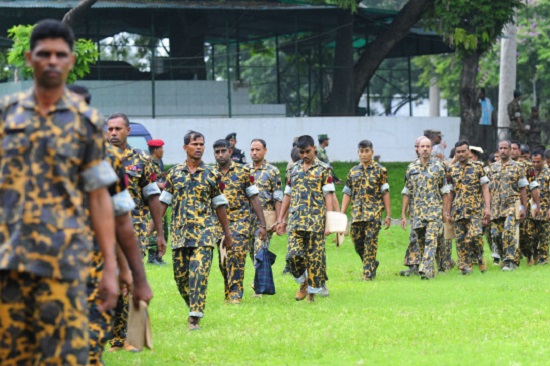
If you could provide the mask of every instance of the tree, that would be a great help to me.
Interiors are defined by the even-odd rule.
[[[497,37],[501,35],[504,25],[512,21],[516,10],[521,8],[523,4],[520,0],[501,0],[497,1],[487,0],[435,0],[435,5],[428,13],[426,17],[430,26],[440,32],[449,45],[455,48],[457,55],[460,59],[462,64],[459,92],[461,122],[460,127],[460,138],[468,140],[473,145],[479,145],[478,121],[481,115],[481,111],[477,93],[477,79],[480,61],[483,55],[491,49]]]
[[[98,1],[96,0],[80,0],[80,2],[67,12],[63,17],[62,22],[70,26],[70,27],[74,27],[74,26],[83,15]]]

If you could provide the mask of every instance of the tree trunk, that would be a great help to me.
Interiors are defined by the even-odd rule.
[[[88,11],[98,0],[82,0],[65,14],[62,20],[63,23],[73,28],[76,23],[77,23],[78,19],[82,17],[84,13]]]
[[[356,104],[353,98],[353,17],[350,11],[343,11],[339,18],[339,28],[336,35],[336,47],[335,52],[333,77],[334,83],[331,92],[328,110],[328,115],[337,116],[355,116]]]
[[[366,48],[355,65],[353,79],[355,82],[353,86],[353,92],[354,104],[358,105],[364,90],[381,63],[391,51],[395,45],[405,37],[408,33],[410,28],[414,26],[421,18],[424,11],[429,6],[434,6],[434,0],[410,0],[400,11],[389,26],[386,31],[381,34],[371,43]]]
[[[170,44],[170,57],[173,58],[170,63],[172,68],[171,72],[173,79],[198,80],[206,80],[206,64],[204,58],[204,46],[206,30],[208,26],[206,15],[202,13],[190,12],[192,13],[180,14],[173,17],[171,22],[169,38]]]
[[[481,147],[479,122],[481,115],[481,108],[478,97],[476,87],[476,81],[478,73],[479,62],[481,55],[479,52],[475,52],[463,57],[462,62],[463,66],[462,69],[460,91],[459,97],[460,103],[460,116],[461,120],[460,127],[460,139],[465,139],[472,145]]]

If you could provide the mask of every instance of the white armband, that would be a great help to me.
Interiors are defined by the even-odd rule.
[[[527,187],[529,184],[528,180],[524,177],[525,178],[521,178],[518,182],[518,187],[521,188]]]
[[[228,202],[226,198],[223,194],[220,194],[212,199],[212,204],[215,209],[223,205],[228,205]]]
[[[284,190],[284,194],[287,195],[291,195],[292,192],[292,188],[288,185],[286,185]]]
[[[350,196],[352,195],[352,191],[351,190],[348,186],[344,186],[342,193],[347,195]]]
[[[161,191],[156,182],[154,182],[149,184],[142,189],[142,194],[145,200],[148,200],[149,197],[153,195],[160,195],[161,193]]]
[[[451,185],[449,184],[445,184],[440,190],[441,195],[443,195],[449,193],[451,189]]]
[[[112,196],[112,200],[114,212],[115,217],[131,212],[135,207],[135,203],[127,189],[126,189]]]
[[[380,189],[382,194],[383,193],[386,191],[389,191],[390,187],[391,186],[387,183],[386,183],[382,185]]]
[[[173,199],[173,195],[165,190],[163,190],[159,198],[159,201],[164,203],[169,206],[172,204]]]
[[[99,188],[108,186],[118,181],[120,179],[110,164],[106,160],[102,160],[102,161],[95,165],[87,169],[81,173],[82,179],[84,183],[84,191],[89,192],[93,191]]]
[[[275,192],[274,190],[273,196],[274,200],[279,201],[283,201],[283,196],[284,198],[283,191],[281,190],[276,190]]]
[[[405,186],[401,192],[402,195],[405,195],[410,196],[410,192],[407,187],[406,188]]]
[[[322,188],[323,194],[326,195],[330,193],[335,192],[335,187],[333,183],[327,183],[329,184],[325,184]]]
[[[256,185],[252,185],[248,187],[247,187],[245,191],[246,194],[248,198],[249,198],[255,195],[259,194],[259,191]]]
[[[529,184],[529,189],[532,190],[539,187],[539,183],[536,181],[534,181]]]
[[[480,184],[482,185],[490,183],[490,181],[488,177],[486,176],[484,176],[480,178]]]

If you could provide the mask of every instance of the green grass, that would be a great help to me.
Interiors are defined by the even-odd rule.
[[[217,264],[212,266],[205,314],[200,331],[187,331],[187,308],[176,289],[171,266],[146,268],[155,296],[150,306],[155,348],[136,354],[122,352],[105,354],[106,365],[428,365],[547,365],[550,345],[550,315],[548,311],[550,292],[548,285],[549,267],[527,267],[523,264],[515,273],[504,273],[491,264],[485,275],[476,270],[472,276],[462,276],[456,269],[429,281],[398,276],[408,241],[408,232],[393,225],[389,230],[380,232],[378,258],[381,262],[376,280],[372,282],[361,282],[361,263],[348,236],[341,248],[336,248],[331,235],[327,240],[327,262],[330,294],[329,298],[318,298],[315,303],[297,302],[293,298],[297,287],[291,276],[281,276],[286,250],[286,237],[273,237],[271,248],[278,256],[274,268],[277,295],[254,299],[250,287],[254,273],[249,259],[245,275],[245,297],[241,306],[225,305],[223,299],[223,283]],[[388,167],[394,218],[398,216],[405,163],[399,164],[383,164]],[[335,164],[337,175],[343,180],[351,164]],[[165,257],[171,265],[170,250]],[[485,258],[491,263],[488,252]]]

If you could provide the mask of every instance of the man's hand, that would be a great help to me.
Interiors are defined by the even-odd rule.
[[[157,235],[157,241],[158,253],[158,257],[161,258],[165,254],[167,247],[164,235]]]
[[[401,220],[401,226],[403,230],[406,230],[407,221],[406,217],[402,217]]]
[[[540,207],[538,205],[534,204],[535,205],[532,205],[536,207],[532,210],[533,216],[534,218],[538,216],[540,211]]]
[[[135,307],[139,307],[139,301],[142,300],[148,304],[149,304],[153,296],[153,295],[152,291],[149,284],[146,280],[140,283],[135,283],[132,295]]]
[[[267,239],[267,235],[266,228],[264,227],[260,227],[259,232],[259,234],[258,235],[260,240],[265,240]]]
[[[391,224],[391,219],[388,215],[384,220],[384,228],[385,230],[389,229],[389,228]]]
[[[327,236],[331,234],[331,232],[327,229],[325,229],[325,234],[324,232],[325,236]]]
[[[120,268],[119,271],[119,277],[120,293],[125,297],[132,291],[133,279],[131,269],[130,271],[128,267],[124,268]]]
[[[116,265],[111,266],[105,266],[104,269],[102,278],[100,281],[98,288],[102,302],[98,309],[101,312],[105,312],[115,307],[117,302],[119,293],[118,282],[116,274]]]
[[[285,234],[286,230],[286,223],[282,222],[279,222],[276,227],[276,231],[278,236],[281,236]]]
[[[232,239],[230,234],[228,233],[227,232],[223,239],[223,245],[226,250],[229,251],[232,249]]]
[[[521,220],[525,219],[526,215],[526,212],[524,207],[522,208],[520,208],[519,215],[519,220]]]

